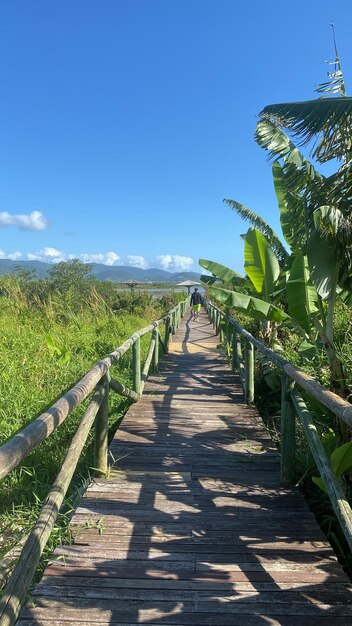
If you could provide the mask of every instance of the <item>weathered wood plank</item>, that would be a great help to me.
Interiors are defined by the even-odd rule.
[[[75,544],[56,549],[42,581],[33,594],[35,607],[27,606],[21,617],[20,626],[58,626],[102,624],[136,625],[249,626],[264,624],[287,626],[311,626],[318,624],[340,626],[350,624],[352,619],[351,585],[297,489],[280,486],[280,466],[278,454],[255,409],[242,403],[239,377],[234,377],[216,348],[218,341],[203,315],[198,324],[185,320],[190,332],[186,342],[184,322],[173,337],[168,357],[159,362],[159,371],[152,376],[142,400],[131,407],[111,446],[116,463],[108,479],[95,479],[78,507],[71,524]]]

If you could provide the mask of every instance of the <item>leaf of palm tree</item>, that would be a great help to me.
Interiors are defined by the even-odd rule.
[[[277,126],[286,128],[292,132],[295,137],[300,137],[300,145],[305,145],[314,140],[312,156],[320,162],[324,162],[333,159],[344,159],[352,149],[352,98],[344,96],[335,98],[323,98],[300,102],[296,102],[273,104],[267,106],[259,113],[262,119],[268,118]]]
[[[263,233],[269,244],[273,249],[281,265],[284,265],[289,255],[279,238],[267,222],[259,215],[242,204],[230,199],[224,199],[223,202],[229,206],[233,210],[245,221],[248,221],[253,226]]]
[[[223,265],[213,261],[205,259],[199,259],[199,265],[208,271],[212,273],[214,280],[220,280],[224,283],[233,283],[240,284],[245,283],[245,278],[233,270]],[[212,278],[210,277],[201,276],[202,282],[209,282],[206,278]]]
[[[286,156],[291,152],[296,149],[295,145],[281,129],[277,124],[272,121],[267,115],[266,117],[258,121],[254,138],[258,145],[269,151],[269,159],[275,159]]]

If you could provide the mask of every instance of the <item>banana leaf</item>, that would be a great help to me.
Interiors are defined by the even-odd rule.
[[[318,312],[317,304],[318,298],[315,288],[310,282],[310,276],[307,257],[302,254],[297,256],[293,262],[291,270],[288,274],[286,285],[286,289],[289,313],[299,326],[308,333],[313,329],[313,318]]]
[[[263,233],[267,241],[274,251],[280,263],[283,265],[287,259],[288,253],[279,238],[267,222],[259,215],[244,205],[236,201],[229,199],[224,199],[223,202],[225,203],[233,210],[245,221],[249,221],[253,227],[257,229]]]
[[[349,153],[352,140],[351,122],[352,118],[352,97],[341,96],[336,98],[331,97],[299,102],[292,102],[268,105],[261,111],[260,116],[265,120],[269,118],[273,123],[289,129],[294,135],[300,139],[300,143],[304,145],[315,139],[321,134],[319,141],[314,143],[311,155],[320,162],[325,162],[332,159],[341,159]]]
[[[337,256],[336,245],[334,246],[326,237],[322,237],[316,229],[309,235],[307,253],[311,280],[322,299],[327,299],[336,292],[337,281],[339,270],[339,262]]]
[[[201,281],[206,284],[211,285],[215,283],[218,279],[215,276],[201,275],[200,278]]]
[[[350,441],[336,448],[332,453],[329,460],[331,468],[333,472],[338,479],[341,478],[342,474],[348,471],[352,468],[352,442]],[[328,493],[324,480],[320,477],[312,477],[312,481],[318,486],[326,493]]]
[[[245,238],[244,252],[245,260],[245,269],[255,289],[259,294],[263,294],[264,300],[268,300],[280,275],[280,265],[272,249],[263,234],[258,229],[250,228],[247,232]]]
[[[284,322],[290,320],[290,316],[277,307],[270,303],[255,297],[245,294],[228,290],[221,287],[214,287],[210,287],[210,295],[216,299],[219,303],[247,314],[254,319],[259,320],[263,320],[279,322]]]
[[[280,212],[280,222],[285,240],[290,247],[292,251],[296,251],[300,249],[306,237],[304,219],[304,204],[293,201],[292,194],[288,194],[285,188],[284,181],[285,176],[284,169],[277,160],[272,165],[272,171],[275,191]]]
[[[203,259],[199,259],[199,265],[205,269],[211,272],[215,278],[221,280],[225,283],[229,283],[236,279],[236,281],[245,282],[245,279],[239,274],[233,270],[221,264],[209,260]]]

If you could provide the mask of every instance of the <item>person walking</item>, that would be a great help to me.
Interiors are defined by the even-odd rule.
[[[200,310],[202,305],[202,297],[200,293],[198,292],[198,288],[195,288],[195,289],[191,296],[191,303],[192,309],[191,318],[192,320],[192,313],[193,315],[193,319],[194,321],[198,321],[199,313]]]

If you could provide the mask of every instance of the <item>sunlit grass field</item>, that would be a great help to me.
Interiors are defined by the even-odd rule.
[[[122,294],[117,301],[111,302],[92,289],[79,301],[79,294],[71,294],[63,299],[56,295],[41,300],[23,293],[17,281],[10,281],[0,295],[0,327],[1,339],[0,362],[0,445],[48,408],[93,366],[95,362],[123,343],[132,333],[159,318],[174,306],[174,302],[184,298],[180,294],[154,301],[149,294]],[[0,555],[6,553],[30,527],[61,465],[72,437],[89,400],[74,411],[57,430],[0,483]],[[93,431],[78,466],[74,480],[69,492],[71,499],[65,507],[69,511],[77,489],[88,480],[93,462],[92,447]],[[111,391],[109,416],[111,434],[115,430],[128,404],[126,400]],[[131,384],[131,356],[130,351],[112,369],[112,375],[122,383]],[[66,532],[64,520],[62,515],[48,549]],[[146,354],[150,339],[149,335],[141,340],[142,357]]]

